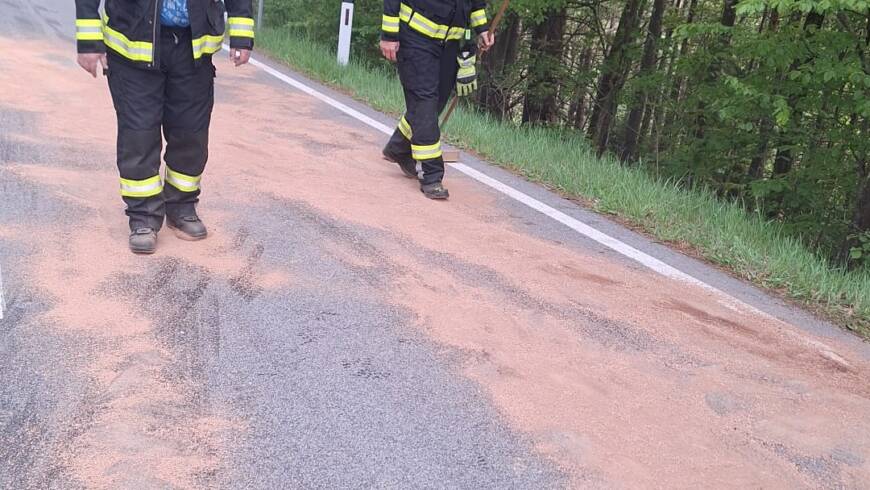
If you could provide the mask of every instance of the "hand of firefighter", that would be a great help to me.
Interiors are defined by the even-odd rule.
[[[495,43],[495,35],[489,31],[485,31],[480,33],[478,37],[478,46],[481,53],[488,51]]]
[[[397,62],[397,55],[400,45],[400,43],[396,41],[389,41],[382,40],[380,43],[380,49],[384,57],[388,60],[392,62]]]
[[[457,82],[456,87],[457,95],[463,97],[467,96],[474,92],[477,88],[476,55],[469,51],[465,51],[460,54],[458,58],[459,69],[457,75]]]
[[[101,67],[106,70],[107,66],[107,55],[104,53],[79,53],[77,59],[78,64],[86,71],[96,78],[98,74],[98,69]]]
[[[249,62],[251,54],[251,50],[247,49],[232,48],[230,51],[230,58],[234,65],[238,67],[245,64]]]

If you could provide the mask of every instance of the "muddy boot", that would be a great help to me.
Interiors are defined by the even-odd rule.
[[[178,217],[171,217],[167,216],[167,226],[172,229],[175,235],[182,240],[193,241],[201,240],[207,237],[207,229],[198,216],[193,215]]]
[[[409,178],[418,178],[418,175],[416,167],[416,161],[409,155],[400,155],[392,151],[388,146],[383,149],[383,154],[384,158],[398,164],[405,176]]]
[[[437,200],[445,200],[449,198],[449,193],[447,189],[443,187],[442,182],[438,182],[431,184],[425,184],[421,186],[421,191],[427,198]]]
[[[131,251],[136,254],[152,254],[156,251],[157,239],[157,233],[151,228],[138,228],[131,232],[129,239],[129,246]]]

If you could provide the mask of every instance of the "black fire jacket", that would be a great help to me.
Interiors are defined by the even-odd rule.
[[[149,68],[159,67],[160,15],[163,0],[105,0],[105,12],[99,13],[100,0],[76,0],[76,34],[78,53],[101,53],[108,49],[134,63]],[[193,57],[197,61],[203,56],[212,54],[220,50],[224,37],[225,29],[229,31],[231,48],[252,49],[254,42],[254,21],[252,17],[252,0],[188,0]],[[223,17],[228,12],[228,19]]]

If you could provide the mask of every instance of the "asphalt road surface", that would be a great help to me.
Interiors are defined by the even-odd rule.
[[[379,158],[384,133],[256,66],[235,69],[220,55],[211,151],[200,212],[212,232],[208,240],[190,244],[163,232],[156,256],[131,256],[114,165],[115,118],[104,78],[92,79],[74,64],[73,1],[0,2],[0,262],[3,314],[0,323],[0,488],[711,488],[870,488],[870,348],[837,329],[469,156],[463,163],[717,289],[666,277],[452,168],[447,181],[454,198],[447,203],[427,201],[396,167]],[[288,74],[379,123],[390,124],[389,119],[283,69]]]

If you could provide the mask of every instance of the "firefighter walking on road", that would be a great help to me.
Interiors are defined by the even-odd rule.
[[[165,221],[178,237],[189,241],[206,238],[207,231],[196,211],[202,177],[208,157],[208,134],[214,99],[215,68],[210,57],[221,50],[225,29],[229,30],[232,62],[237,66],[248,62],[254,41],[254,25],[251,0],[105,0],[105,12],[99,12],[100,0],[76,0],[76,33],[79,65],[96,77],[101,67],[106,74],[118,121],[117,154],[121,195],[126,204],[131,232],[129,243],[133,253],[149,254],[155,252],[158,233]],[[165,173],[160,175],[162,143],[166,138]]]
[[[397,64],[406,103],[406,111],[383,152],[386,158],[399,164],[406,176],[419,179],[424,196],[433,199],[447,199],[450,195],[442,183],[444,168],[438,119],[455,87],[460,95],[467,95],[476,87],[475,50],[468,31],[475,31],[480,51],[487,51],[494,43],[494,36],[489,30],[485,0],[385,0],[380,48],[384,56]]]

